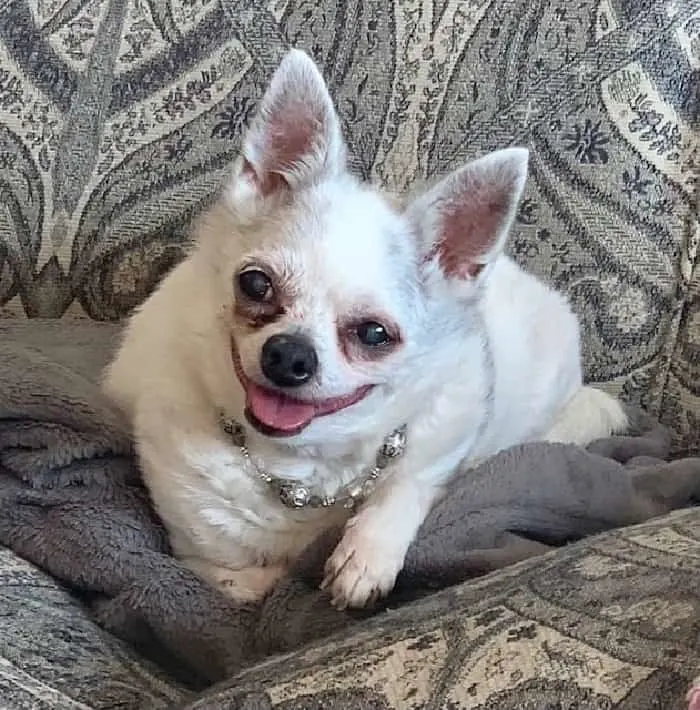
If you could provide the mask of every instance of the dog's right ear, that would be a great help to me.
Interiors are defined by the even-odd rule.
[[[241,157],[237,164],[230,192],[231,198],[236,202],[250,197],[263,198],[280,191],[293,190],[339,173],[345,169],[346,151],[336,111],[322,75],[312,59],[303,51],[291,50],[286,55],[275,72],[251,126],[243,138]]]

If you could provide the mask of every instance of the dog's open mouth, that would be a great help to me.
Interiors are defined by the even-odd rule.
[[[290,397],[284,393],[263,387],[248,378],[243,369],[235,342],[232,340],[231,349],[235,372],[246,393],[246,402],[245,415],[250,424],[265,435],[279,437],[296,435],[308,426],[313,419],[340,411],[362,400],[372,390],[372,385],[366,385],[347,395],[323,400],[306,401]]]

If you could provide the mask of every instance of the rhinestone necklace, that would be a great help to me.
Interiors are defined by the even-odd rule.
[[[385,438],[375,458],[374,464],[364,470],[362,474],[343,486],[333,496],[327,496],[298,481],[273,476],[258,466],[251,456],[247,446],[245,429],[237,422],[227,417],[222,413],[219,418],[221,427],[239,449],[244,458],[260,480],[265,483],[285,506],[291,509],[314,508],[327,508],[339,505],[350,510],[354,508],[369,496],[374,488],[378,477],[387,466],[402,455],[406,446],[406,425],[396,429]]]

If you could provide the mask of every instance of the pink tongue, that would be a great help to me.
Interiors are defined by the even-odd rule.
[[[249,381],[247,388],[247,404],[254,416],[262,423],[273,429],[289,432],[302,428],[308,424],[315,416],[315,408],[313,404],[302,402],[288,398],[281,394],[266,390]]]

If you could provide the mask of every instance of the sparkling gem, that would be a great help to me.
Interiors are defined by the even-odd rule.
[[[348,496],[354,499],[359,497],[362,493],[363,485],[360,481],[359,483],[354,483],[349,486],[347,490]]]
[[[380,451],[381,456],[391,460],[401,455],[404,451],[406,443],[406,431],[405,427],[403,427],[394,431],[385,439]]]
[[[307,505],[311,497],[310,491],[306,487],[294,484],[286,483],[280,484],[279,496],[284,505],[290,508],[301,508]]]

